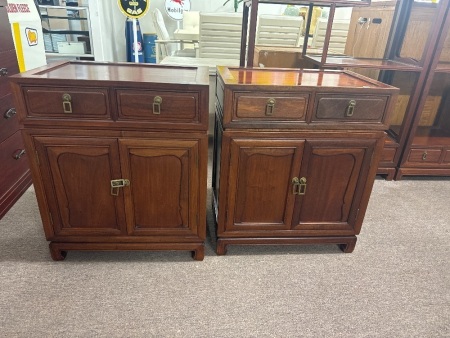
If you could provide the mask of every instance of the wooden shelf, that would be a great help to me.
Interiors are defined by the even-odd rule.
[[[448,130],[442,129],[438,127],[418,127],[414,136],[412,146],[450,146],[450,131]]]
[[[326,60],[324,64],[321,63],[322,60],[321,55],[310,55],[306,54],[304,58],[323,68],[375,68],[381,70],[393,70],[410,71],[414,71],[418,72],[422,70],[422,67],[415,65],[397,61],[384,59],[359,58],[355,58],[346,56],[327,56]]]
[[[436,72],[441,73],[450,73],[450,63],[446,62],[447,63],[439,63],[436,68]]]

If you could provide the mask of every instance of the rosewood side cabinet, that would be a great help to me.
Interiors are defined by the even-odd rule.
[[[77,61],[54,64],[23,73],[12,78],[12,86],[17,105],[17,111],[23,126],[22,134],[30,161],[32,176],[46,237],[50,242],[50,250],[53,260],[63,260],[68,250],[186,250],[194,252],[194,259],[202,260],[204,256],[204,242],[206,234],[207,133],[208,123],[208,68],[187,68],[147,65],[102,63]]]
[[[375,177],[391,112],[398,94],[398,89],[351,72],[331,70],[253,69],[218,67],[216,98],[216,114],[213,171],[213,206],[217,227],[217,254],[225,254],[229,244],[338,244],[344,252],[352,252],[362,225]]]

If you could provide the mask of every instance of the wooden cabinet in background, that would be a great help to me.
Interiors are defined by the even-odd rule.
[[[356,236],[360,231],[383,146],[386,125],[395,102],[397,89],[350,73],[340,71],[237,69],[219,68],[218,75],[213,174],[213,202],[216,215],[218,240],[216,253],[225,255],[227,244],[340,244],[345,252],[352,252],[356,242]]]
[[[208,75],[205,69],[125,64],[105,64],[89,62],[72,62],[42,68],[13,79],[19,114],[24,124],[23,134],[28,152],[35,155],[31,158],[33,178],[46,236],[49,241],[53,259],[62,260],[67,250],[193,250],[195,259],[202,260],[204,255],[204,241],[206,234],[206,179],[207,169]]]
[[[10,25],[6,9],[6,1],[0,0],[0,104],[0,162],[1,166],[0,181],[0,220],[32,183],[27,158],[19,128],[18,118],[16,115],[16,108],[13,101],[13,96],[10,89],[9,76],[19,73],[19,69]]]

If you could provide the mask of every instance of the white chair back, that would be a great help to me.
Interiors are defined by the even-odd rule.
[[[170,36],[165,25],[165,23],[162,14],[159,9],[155,9],[151,14],[152,14],[152,20],[159,40],[170,40]],[[160,44],[159,49],[160,47],[161,57],[163,58],[174,54],[176,49],[176,45],[172,44]]]
[[[200,13],[200,24],[199,55],[200,58],[233,59],[239,60],[240,56],[241,33],[242,25],[242,13]]]
[[[350,22],[349,20],[335,19],[333,22],[330,40],[329,47],[328,49],[330,53],[333,52],[344,54]],[[324,43],[326,31],[328,20],[325,18],[319,18],[316,24],[315,30],[313,34],[313,38],[311,46],[314,48],[322,48]]]
[[[299,47],[302,41],[301,34],[303,22],[303,17],[299,16],[268,15],[267,15],[260,15],[258,18],[256,38],[256,45],[278,46]]]

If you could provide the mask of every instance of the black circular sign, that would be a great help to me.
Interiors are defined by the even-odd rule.
[[[131,18],[140,18],[144,16],[147,12],[149,8],[149,0],[118,0],[119,7],[122,12],[122,13]]]

